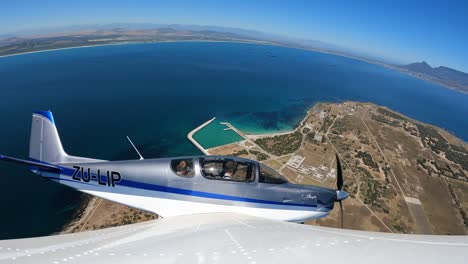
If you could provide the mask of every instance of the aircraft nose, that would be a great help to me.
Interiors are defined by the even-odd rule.
[[[336,200],[339,201],[341,201],[349,197],[349,193],[345,192],[346,191],[337,190],[336,192],[337,196]]]

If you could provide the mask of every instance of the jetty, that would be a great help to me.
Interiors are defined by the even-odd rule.
[[[194,129],[188,133],[187,137],[200,151],[206,155],[209,155],[209,153],[207,149],[206,149],[197,142],[193,137],[194,134],[203,128],[208,125],[213,121],[214,121],[216,117],[213,117],[213,118],[207,121]]]

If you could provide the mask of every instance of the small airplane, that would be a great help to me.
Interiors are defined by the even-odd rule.
[[[234,213],[292,222],[301,222],[327,216],[334,207],[335,202],[339,203],[342,215],[342,201],[348,197],[348,193],[342,191],[343,179],[340,161],[337,154],[337,189],[295,184],[289,182],[274,170],[256,161],[228,156],[194,156],[152,159],[144,159],[129,138],[128,139],[140,157],[140,160],[109,161],[68,155],[63,149],[52,113],[48,111],[33,112],[29,152],[29,160],[26,160],[0,155],[0,159],[27,165],[31,171],[47,179],[66,185],[82,192],[136,208],[156,213],[163,217],[168,217],[204,213]]]

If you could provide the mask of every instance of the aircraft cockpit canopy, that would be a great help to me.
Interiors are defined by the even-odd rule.
[[[262,164],[258,164],[260,165],[259,172],[259,183],[281,184],[289,182],[281,175],[274,170]]]
[[[203,177],[209,179],[224,180],[242,182],[252,182],[255,180],[254,167],[254,163],[252,162],[236,160],[227,158],[225,159],[201,159],[201,170]]]
[[[262,164],[246,160],[229,157],[224,158],[216,157],[209,157],[205,158],[200,158],[200,164],[201,174],[204,178],[212,180],[220,180],[240,182],[255,182],[258,167],[259,183],[278,184],[282,184],[288,182],[283,176],[271,168]],[[176,175],[184,177],[192,177],[195,175],[194,164],[194,158],[182,158],[180,159],[175,159],[171,161],[171,168]]]
[[[195,173],[194,172],[194,168],[193,163],[194,165],[193,159],[175,159],[171,161],[171,167],[172,169],[177,175],[187,177],[193,177]]]

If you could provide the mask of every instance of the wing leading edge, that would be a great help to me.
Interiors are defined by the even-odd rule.
[[[235,214],[219,213],[182,216],[90,232],[35,238],[0,241],[0,263],[36,263],[169,263],[257,263],[327,263],[332,260],[336,263],[415,263],[465,263],[468,258],[468,236],[434,236],[393,234],[357,231],[302,225]]]

